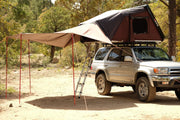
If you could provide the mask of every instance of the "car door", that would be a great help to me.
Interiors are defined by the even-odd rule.
[[[118,74],[120,75],[119,80],[123,81],[127,83],[133,83],[134,73],[136,72],[134,72],[136,68],[136,64],[132,61],[124,61],[125,56],[131,56],[133,59],[132,54],[131,48],[124,48],[122,49],[121,60],[119,65]]]
[[[117,67],[121,64],[120,62],[121,56],[120,58],[122,50],[117,48],[113,48],[106,59],[104,63],[104,65],[106,69],[108,75],[109,81],[116,82],[118,81],[119,77],[119,73],[118,71],[119,67]]]
[[[105,63],[106,69],[108,73],[109,77],[109,80],[113,82],[122,83],[132,83],[133,81],[133,72],[135,68],[135,66],[134,62],[125,62],[124,59],[125,56],[132,56],[132,53],[130,48],[114,48],[110,53]]]

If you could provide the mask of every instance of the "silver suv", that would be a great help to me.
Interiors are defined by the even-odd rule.
[[[91,67],[92,71],[95,75],[95,81],[97,88],[99,94],[104,95],[110,94],[111,88],[113,85],[124,86],[131,86],[136,93],[140,101],[144,101],[147,102],[152,101],[155,97],[157,91],[174,90],[177,97],[180,101],[180,62],[175,62],[161,49],[154,46],[135,46],[133,47],[104,47],[99,49],[95,55]]]

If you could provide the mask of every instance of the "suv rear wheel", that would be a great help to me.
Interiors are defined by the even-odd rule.
[[[156,95],[156,88],[151,86],[147,78],[145,77],[140,77],[137,82],[136,87],[136,92],[138,97],[140,101],[146,102],[150,102],[150,101],[154,100],[154,99]]]
[[[176,95],[179,100],[180,100],[180,89],[176,89],[175,92]]]
[[[110,94],[112,84],[110,83],[112,82],[107,81],[105,75],[103,74],[99,74],[96,79],[96,84],[98,93],[101,95],[106,95]]]

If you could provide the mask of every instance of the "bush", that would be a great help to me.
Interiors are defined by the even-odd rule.
[[[76,67],[79,66],[80,66],[84,63],[86,55],[86,47],[81,43],[79,42],[75,44],[74,47],[74,62]],[[67,66],[72,66],[72,46],[69,46],[65,48],[60,52],[62,53],[61,57],[59,61],[60,66],[64,67]]]
[[[5,86],[4,85],[0,83],[0,96],[5,96],[6,92]],[[7,89],[7,94],[10,95],[16,93],[16,90],[14,88],[10,87]]]

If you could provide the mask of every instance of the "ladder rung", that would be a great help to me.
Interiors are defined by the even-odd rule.
[[[82,95],[83,88],[85,84],[85,81],[89,73],[90,73],[92,72],[87,72],[90,70],[92,59],[94,57],[90,56],[89,57],[87,56],[85,60],[86,60],[84,63],[82,70],[80,74],[79,79],[76,86],[76,92],[75,90],[76,94],[79,93],[78,99],[79,97],[80,99],[81,93]],[[81,80],[82,77],[84,77],[84,80],[82,81]],[[80,82],[84,82],[82,83]]]
[[[82,94],[82,92],[80,91],[74,91],[77,93]]]
[[[78,85],[84,85],[84,83],[78,83]]]

